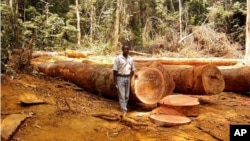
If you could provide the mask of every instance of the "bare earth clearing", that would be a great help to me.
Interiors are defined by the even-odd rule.
[[[199,115],[196,117],[191,117],[191,123],[183,125],[170,127],[161,127],[150,122],[149,117],[151,109],[143,109],[130,103],[129,108],[129,112],[127,117],[136,122],[127,122],[120,120],[119,102],[115,99],[108,99],[100,95],[90,93],[85,91],[81,88],[70,82],[65,81],[61,79],[49,77],[38,73],[33,75],[19,74],[13,79],[6,75],[1,75],[1,121],[11,114],[27,114],[32,116],[24,120],[12,135],[11,140],[16,141],[88,141],[107,141],[111,140],[118,141],[166,141],[173,141],[188,140],[193,141],[197,140],[206,141],[214,141],[218,140],[229,141],[229,124],[250,124],[250,99],[249,94],[243,94],[228,92],[223,92],[217,95],[210,96],[206,96],[199,106]],[[46,103],[40,104],[21,104],[22,98],[26,96],[33,96]],[[110,118],[101,118],[94,115],[105,115]],[[118,118],[118,120],[112,120],[112,118]]]

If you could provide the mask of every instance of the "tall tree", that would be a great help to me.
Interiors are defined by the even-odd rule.
[[[77,46],[79,49],[81,42],[80,44],[81,40],[81,34],[80,21],[79,6],[78,0],[75,0],[76,7],[76,11],[77,23]]]
[[[11,23],[10,27],[11,26],[13,30],[14,42],[14,48],[18,48],[20,46],[19,39],[19,30],[18,17],[19,13],[18,15],[18,1],[16,0],[9,0],[9,4],[11,13],[10,18]]]
[[[248,0],[247,1],[247,13],[246,28],[246,40],[245,53],[245,57],[246,65],[250,65],[250,1]]]
[[[183,1],[179,0],[179,22],[180,26],[179,24],[180,30],[180,39],[182,39],[182,2]]]
[[[121,4],[121,0],[117,0],[116,2],[116,6],[115,17],[114,30],[113,41],[112,42],[113,46],[116,46],[118,42],[119,36],[119,31],[120,17],[120,12]]]

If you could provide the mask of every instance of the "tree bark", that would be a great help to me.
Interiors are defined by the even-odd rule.
[[[220,70],[223,76],[225,83],[225,87],[224,91],[239,92],[250,92],[250,66],[244,66],[246,67],[230,68],[221,68]]]
[[[117,98],[117,90],[114,83],[112,70],[110,65],[97,64],[92,62],[87,62],[83,63],[79,62],[63,61],[54,63],[46,62],[38,66],[39,70],[47,75],[54,77],[61,77],[74,83],[83,88],[87,91],[105,96],[111,98]],[[131,101],[138,102],[146,104],[155,104],[163,97],[165,89],[164,80],[162,73],[158,69],[154,68],[143,68],[137,72],[137,77],[133,76],[131,84]]]
[[[163,67],[173,73],[173,77],[175,84],[175,88],[174,92],[188,94],[193,94],[206,95],[217,94],[223,91],[225,87],[225,83],[222,75],[219,69],[214,65],[209,64],[207,65],[197,66],[179,67],[168,65],[166,65]]]

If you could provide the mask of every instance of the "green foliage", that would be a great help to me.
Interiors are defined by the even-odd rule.
[[[188,7],[188,13],[191,20],[190,19],[190,24],[193,25],[201,25],[204,21],[206,18],[207,12],[208,12],[206,8],[207,8],[207,3],[203,1],[199,0],[192,0],[188,2],[187,3],[186,7]]]
[[[245,43],[245,35],[244,28],[245,30],[246,12],[246,5],[243,3],[235,2],[230,9],[231,10],[225,10],[223,6],[221,5],[210,11],[211,16],[210,18],[210,22],[213,22],[216,29],[218,29],[218,31],[224,32],[233,40],[238,42],[242,45],[246,44]]]
[[[99,44],[95,43],[97,44],[90,44],[89,47],[94,50],[96,54],[105,55],[109,55],[111,53],[112,49],[112,47],[109,43],[105,44],[101,43],[103,44]]]
[[[212,0],[182,0],[183,9],[181,26],[179,22],[179,0],[139,0],[129,1],[121,0],[119,26],[119,41],[123,41],[127,40],[131,41],[136,50],[140,51],[144,51],[146,46],[150,50],[150,44],[160,38],[165,40],[165,49],[173,51],[177,50],[178,45],[180,26],[183,27],[183,34],[188,35],[194,26],[203,24],[206,18],[210,17],[206,22],[216,30],[224,32],[230,37],[232,42],[236,41],[244,45],[245,35],[244,31],[245,27],[246,5],[246,0],[220,0],[216,1]],[[1,16],[2,20],[1,27],[1,42],[2,48],[12,48],[17,45],[27,44],[33,38],[32,44],[34,49],[41,50],[49,50],[74,48],[77,42],[76,15],[76,9],[75,0],[50,0],[42,1],[20,0],[18,3],[18,14],[14,15],[10,12],[10,7],[6,1],[1,3]],[[111,0],[107,1],[101,0],[79,0],[81,35],[81,47],[91,47],[100,53],[107,54],[112,50],[110,43],[114,35],[115,12],[117,4],[117,0]]]

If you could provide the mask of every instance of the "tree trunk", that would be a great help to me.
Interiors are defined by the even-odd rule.
[[[121,4],[121,0],[118,0],[116,1],[117,3],[115,14],[115,18],[114,29],[113,39],[112,43],[114,47],[116,47],[118,42],[119,36],[119,29],[120,25],[119,27],[120,21],[120,12]]]
[[[250,66],[245,66],[247,67],[230,68],[224,68],[226,69],[221,68],[220,70],[224,78],[225,83],[225,87],[224,91],[239,92],[250,92]]]
[[[11,46],[11,48],[20,48],[19,38],[19,34],[18,21],[18,1],[16,0],[9,0],[9,4],[11,11],[11,15],[10,19],[11,23],[10,27],[11,26],[13,30],[14,39],[15,43],[14,41],[14,47]]]
[[[217,94],[223,91],[225,87],[225,83],[222,75],[219,69],[214,65],[209,64],[207,65],[197,66],[191,67],[193,66],[185,67],[179,67],[168,65],[166,65],[163,67],[173,73],[173,78],[175,82],[175,88],[174,92],[188,94],[195,94],[204,95]]]
[[[81,34],[80,21],[79,6],[78,0],[75,1],[76,5],[76,10],[77,24],[77,45],[79,49],[81,42]]]
[[[246,65],[250,66],[250,1],[248,0],[247,1],[247,12],[246,27],[246,39],[245,54],[245,59]]]
[[[90,23],[90,42],[92,43],[94,39],[95,24],[95,8],[93,2],[91,2],[91,8]]]
[[[88,62],[82,63],[81,62],[61,61],[62,62],[51,63],[47,62],[42,64],[38,67],[40,71],[50,76],[57,77],[61,77],[74,83],[88,91],[98,94],[100,94],[110,98],[117,98],[117,90],[113,81],[113,73],[110,65],[97,64],[92,62]],[[163,97],[165,89],[164,80],[162,73],[158,69],[154,68],[144,68],[137,72],[138,76],[132,78],[131,87],[131,101],[138,102],[146,104],[155,104]]]
[[[183,1],[179,0],[179,26],[180,30],[179,28],[180,32],[180,39],[182,39],[182,2]]]
[[[173,0],[171,0],[169,1],[170,5],[170,11],[174,12],[175,10],[173,2]]]

